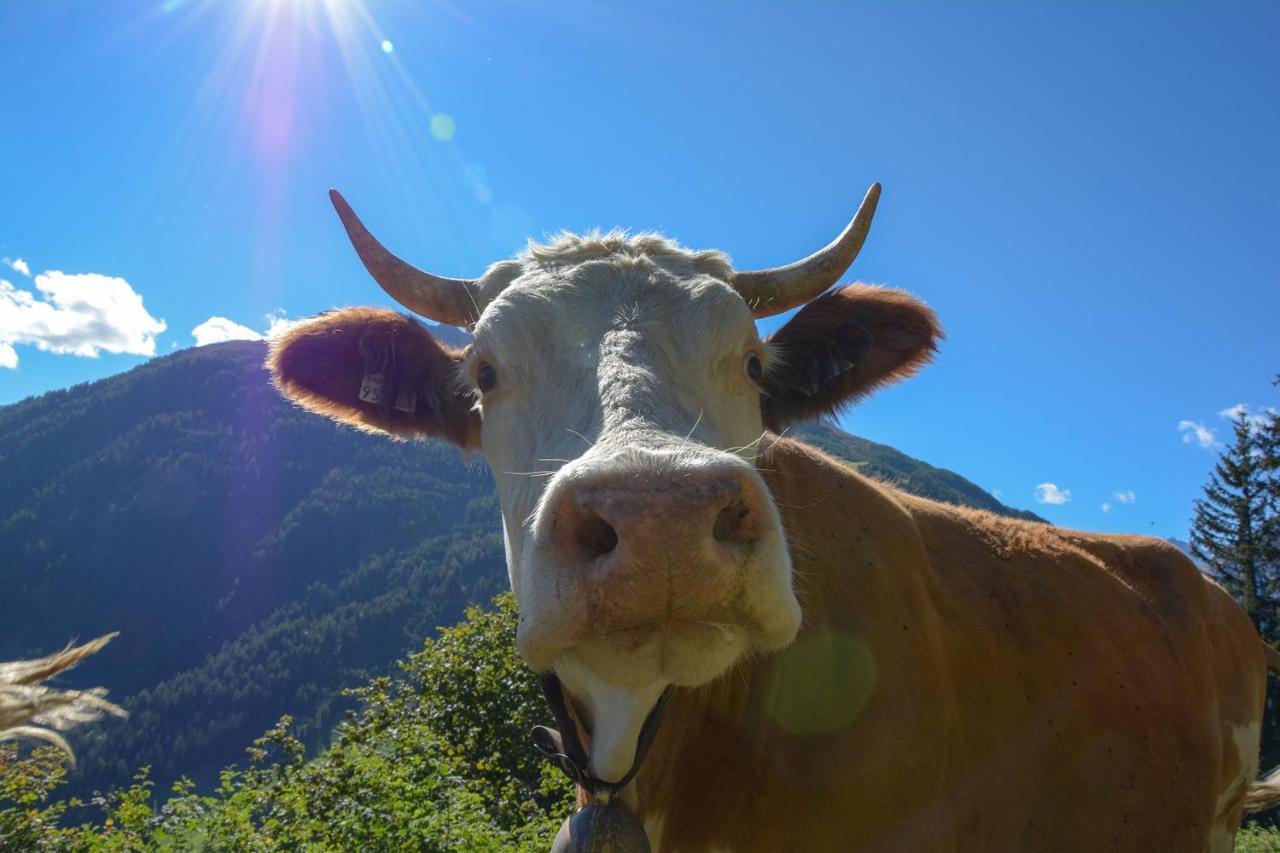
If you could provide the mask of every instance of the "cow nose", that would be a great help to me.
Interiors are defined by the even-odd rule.
[[[714,470],[703,472],[683,473],[662,479],[626,474],[608,475],[593,482],[583,483],[562,498],[553,521],[555,545],[563,564],[589,562],[613,554],[630,557],[657,556],[696,558],[714,557],[725,549],[738,550],[751,547],[760,537],[764,511],[761,491],[745,474],[730,470]]]

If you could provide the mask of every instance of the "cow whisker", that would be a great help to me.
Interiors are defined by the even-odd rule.
[[[721,452],[736,454],[751,448],[756,447],[768,432],[762,432],[757,438],[748,444],[732,448],[726,448]]]
[[[571,428],[563,428],[568,432],[576,436],[581,439],[590,447],[594,447],[594,442],[581,433]]]
[[[689,441],[693,433],[697,428],[705,411],[700,409],[699,414],[694,424],[686,435],[685,437],[685,441]]]

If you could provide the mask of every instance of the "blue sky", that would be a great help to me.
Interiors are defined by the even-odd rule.
[[[1085,529],[1185,537],[1192,504],[1216,456],[1204,443],[1230,436],[1223,409],[1279,405],[1280,307],[1280,8],[1276,3],[1087,2],[587,3],[565,0],[486,4],[395,0],[154,0],[145,3],[14,0],[0,7],[0,259],[0,368],[0,404],[125,370],[147,358],[194,344],[192,330],[215,316],[254,330],[344,304],[388,304],[348,247],[324,191],[339,186],[383,240],[416,263],[447,275],[473,275],[521,245],[524,234],[612,225],[661,230],[690,246],[724,248],[741,268],[787,263],[824,244],[842,228],[870,182],[885,185],[875,228],[850,277],[908,288],[935,306],[949,334],[936,362],[916,379],[883,392],[844,419],[849,430],[958,472],[1055,522]]]

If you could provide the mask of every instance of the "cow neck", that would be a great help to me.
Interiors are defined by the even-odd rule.
[[[746,659],[725,676],[697,688],[682,689],[673,697],[662,735],[635,781],[637,818],[654,833],[655,849],[839,849],[837,833],[864,822],[870,827],[885,818],[878,810],[863,811],[855,797],[837,827],[805,824],[809,847],[802,848],[780,828],[793,825],[777,817],[810,807],[805,797],[817,778],[829,778],[833,786],[853,788],[868,766],[842,752],[830,738],[788,734],[766,710],[775,667],[788,651]],[[797,593],[805,618],[797,644],[834,627],[855,625],[870,636],[892,637],[893,654],[914,663],[913,681],[946,690],[947,674],[938,670],[931,638],[919,627],[936,608],[924,568],[923,545],[914,529],[909,509],[890,491],[804,443],[766,435],[756,465],[773,495],[791,546]],[[880,768],[909,743],[941,751],[946,722],[930,712],[935,729],[904,728],[904,736],[863,738]],[[912,632],[904,632],[899,621],[884,613],[918,613]],[[707,813],[738,815],[733,821],[707,821]],[[885,674],[895,671],[893,660],[880,658]],[[863,786],[867,802],[880,802]],[[912,774],[911,785],[928,787]]]

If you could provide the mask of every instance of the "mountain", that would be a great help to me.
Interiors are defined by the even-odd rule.
[[[33,657],[71,640],[118,629],[122,636],[92,662],[92,677],[132,712],[128,722],[102,724],[74,740],[81,759],[74,779],[82,792],[124,782],[137,767],[148,763],[161,787],[184,773],[205,784],[283,713],[294,714],[302,736],[318,747],[346,706],[340,691],[380,673],[442,625],[456,621],[468,603],[486,602],[507,584],[498,506],[488,469],[440,442],[399,443],[336,426],[286,404],[267,381],[262,342],[232,342],[177,352],[117,376],[0,408],[0,566],[6,594],[0,598],[0,660]],[[935,468],[891,449],[818,423],[792,432],[864,471],[923,495],[1025,518],[957,474]]]
[[[974,507],[1010,517],[1045,523],[1045,519],[1031,512],[1009,507],[975,484],[950,470],[938,468],[911,457],[891,447],[849,434],[832,425],[820,422],[801,426],[788,431],[788,436],[802,440],[842,460],[863,474],[891,483],[907,492],[941,502]]]
[[[1214,574],[1207,563],[1194,553],[1191,542],[1174,537],[1166,537],[1166,541],[1178,548],[1183,553],[1203,572],[1213,577]]]

